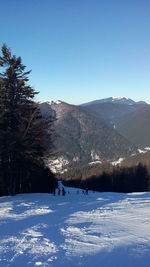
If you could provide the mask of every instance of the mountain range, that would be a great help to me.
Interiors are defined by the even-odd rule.
[[[136,102],[128,98],[122,97],[124,98],[115,98],[111,97],[105,99],[93,101],[82,105],[81,106],[88,111],[98,118],[102,118],[107,124],[112,125],[116,124],[117,122],[122,121],[124,120],[124,116],[133,112],[135,112],[138,110],[140,110],[148,106],[148,105],[146,102],[142,101]]]
[[[55,141],[55,145],[57,152],[56,156],[49,159],[49,165],[54,172],[63,172],[71,168],[83,165],[86,166],[97,164],[101,165],[107,162],[111,163],[116,162],[121,162],[121,160],[132,155],[139,154],[138,149],[150,146],[149,136],[150,132],[150,127],[148,122],[150,114],[150,107],[145,101],[136,102],[128,98],[116,98],[110,97],[110,98],[98,100],[83,104],[79,106],[66,103],[62,101],[47,101],[40,103],[40,107],[43,114],[54,116],[56,118],[55,125],[55,130],[57,134],[57,137]]]
[[[99,118],[101,117],[108,125],[112,125],[116,130],[118,132],[122,135],[133,144],[140,148],[149,147],[150,145],[150,105],[143,101],[136,102],[128,98],[122,97],[124,98],[109,98],[102,100],[95,101],[95,104],[93,104],[93,100],[90,104],[83,105],[85,109],[91,112],[95,116]]]
[[[136,102],[133,100],[129,98],[123,97],[111,97],[103,99],[102,99],[91,101],[87,103],[83,103],[82,106],[86,106],[95,104],[108,103],[113,103],[118,104],[116,103],[123,104],[131,105],[138,104],[148,104],[144,101],[140,101]]]

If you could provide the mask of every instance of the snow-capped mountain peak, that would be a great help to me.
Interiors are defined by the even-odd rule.
[[[40,104],[45,103],[49,104],[50,105],[55,104],[59,104],[63,102],[59,100],[49,100],[51,99],[40,102]]]
[[[110,100],[107,102],[114,102],[122,104],[127,104],[131,105],[136,103],[136,102],[129,98],[123,97],[110,97]]]
[[[116,101],[114,100],[129,100],[130,98],[123,97],[117,96],[114,96],[113,95],[112,100]]]

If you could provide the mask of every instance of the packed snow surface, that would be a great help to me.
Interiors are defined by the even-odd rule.
[[[57,267],[61,266],[68,267],[78,266],[95,267],[150,267],[150,193],[134,193],[130,194],[112,193],[96,193],[89,191],[87,195],[82,193],[82,190],[70,188],[65,188],[67,192],[65,196],[48,194],[25,194],[8,197],[0,197],[0,266],[4,267],[48,266]]]

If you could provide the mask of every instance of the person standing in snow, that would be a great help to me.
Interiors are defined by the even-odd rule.
[[[62,191],[62,196],[65,196],[66,192],[63,186]]]
[[[54,188],[53,190],[53,194],[55,197],[56,193],[56,188]]]
[[[85,193],[87,196],[88,194],[88,188],[86,188]]]

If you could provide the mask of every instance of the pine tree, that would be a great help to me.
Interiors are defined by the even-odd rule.
[[[6,194],[12,194],[24,192],[24,186],[28,184],[28,189],[27,191],[30,191],[31,177],[31,172],[32,164],[39,164],[44,167],[43,161],[45,149],[46,137],[49,138],[50,132],[49,127],[52,121],[48,121],[42,117],[38,105],[33,101],[34,97],[37,93],[32,87],[28,85],[28,76],[30,71],[25,72],[25,67],[22,63],[21,58],[11,54],[10,50],[6,45],[2,45],[2,55],[0,58],[0,67],[4,71],[0,73],[0,156],[1,180],[2,187]]]

